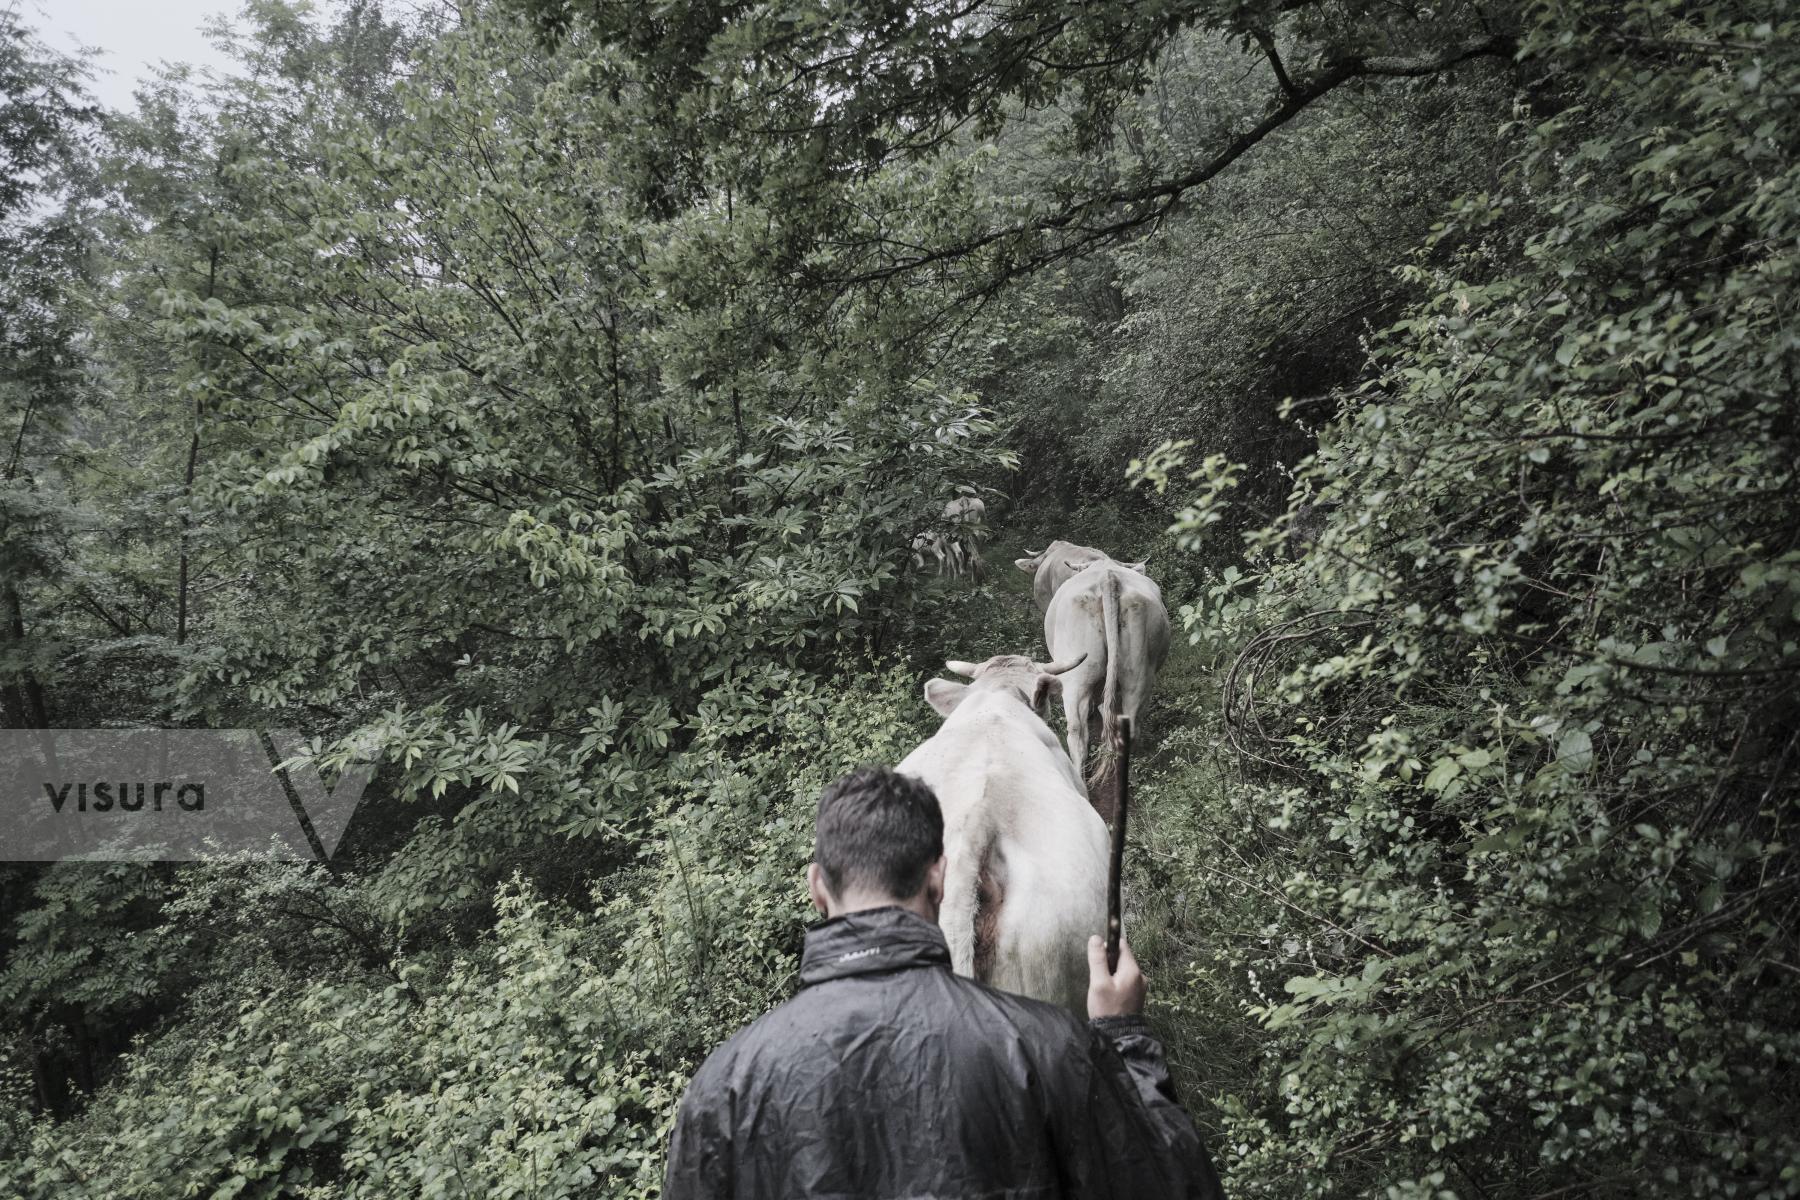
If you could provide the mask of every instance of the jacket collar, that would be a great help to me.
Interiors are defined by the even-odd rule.
[[[807,930],[799,978],[802,987],[844,977],[921,966],[948,966],[951,955],[940,927],[908,910],[895,906],[856,911],[821,923]]]

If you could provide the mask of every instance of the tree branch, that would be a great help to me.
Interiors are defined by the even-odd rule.
[[[1285,67],[1278,53],[1272,36],[1266,30],[1256,29],[1250,33],[1262,49],[1269,62],[1279,86],[1283,93],[1291,97],[1295,94],[1296,88],[1286,71]]]
[[[1073,246],[1052,247],[1007,268],[1002,275],[1007,280],[1083,248],[1111,240],[1165,216],[1174,209],[1185,192],[1205,184],[1316,101],[1351,80],[1366,77],[1420,77],[1435,74],[1480,57],[1510,57],[1516,50],[1516,40],[1506,35],[1488,35],[1426,57],[1358,56],[1346,57],[1299,81],[1289,79],[1285,96],[1257,125],[1233,140],[1208,161],[1181,176],[1139,188],[1105,193],[1077,207],[981,234],[967,240],[848,275],[822,278],[819,283],[862,284],[878,282],[940,263],[961,259],[1002,241],[1071,230],[1081,234]],[[1126,214],[1104,225],[1083,225],[1083,218],[1095,210],[1124,206]]]

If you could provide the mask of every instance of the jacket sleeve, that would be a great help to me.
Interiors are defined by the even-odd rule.
[[[672,1134],[663,1193],[664,1200],[725,1200],[733,1195],[733,1150],[730,1132],[731,1109],[728,1091],[718,1080],[719,1072],[709,1071],[710,1061],[695,1075],[683,1097]]]
[[[1065,1171],[1081,1195],[1126,1197],[1169,1197],[1173,1200],[1224,1200],[1220,1183],[1192,1121],[1176,1099],[1161,1046],[1141,1016],[1099,1018],[1090,1023],[1084,1111],[1074,1113],[1063,1142]]]

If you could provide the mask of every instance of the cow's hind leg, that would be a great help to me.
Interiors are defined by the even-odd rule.
[[[976,880],[975,909],[973,927],[973,976],[979,980],[992,983],[995,974],[1006,885],[1006,865],[998,843],[990,843],[979,865]]]
[[[1077,680],[1074,688],[1064,688],[1068,753],[1078,778],[1083,777],[1090,738],[1091,725],[1098,715],[1096,689],[1088,685],[1086,677]]]

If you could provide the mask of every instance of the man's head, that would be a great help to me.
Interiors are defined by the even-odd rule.
[[[904,906],[935,921],[943,890],[943,820],[937,800],[928,784],[885,768],[861,767],[827,787],[820,798],[816,824],[814,861],[808,871],[809,890],[816,908],[829,916],[889,905]]]

